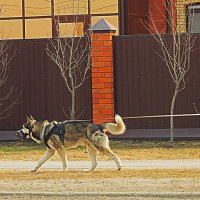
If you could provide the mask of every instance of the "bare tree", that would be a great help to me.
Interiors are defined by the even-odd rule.
[[[9,37],[5,37],[4,32],[4,30],[0,30],[0,37],[1,35],[0,42],[0,88],[1,92],[0,99],[0,119],[2,119],[6,118],[10,116],[13,109],[15,105],[19,103],[19,100],[21,96],[21,94],[16,98],[13,97],[14,94],[16,90],[17,89],[12,86],[8,91],[6,86],[6,91],[5,92],[3,86],[7,83],[8,79],[8,71],[10,62],[15,54],[15,50],[11,55],[8,54],[8,50],[10,46],[7,41],[7,38]],[[3,11],[4,4],[1,4],[0,7],[0,15],[2,15],[5,11],[6,10]]]
[[[88,77],[88,71],[90,68],[91,51],[90,38],[89,32],[85,32],[81,37],[77,37],[78,30],[79,32],[79,27],[80,23],[78,21],[78,10],[77,8],[79,0],[73,0],[76,4],[76,8],[72,9],[77,13],[74,13],[74,17],[73,22],[70,26],[66,23],[65,29],[71,37],[64,37],[64,33],[60,30],[59,23],[59,18],[55,20],[56,28],[56,35],[54,39],[50,39],[50,47],[48,44],[46,50],[47,54],[53,62],[57,65],[64,80],[65,84],[71,95],[70,117],[70,119],[75,119],[77,110],[76,105],[76,93],[77,89],[81,87]],[[65,21],[67,22],[67,17]]]
[[[176,3],[170,0],[170,5],[165,7],[167,12],[168,18],[164,15],[160,9],[160,12],[167,22],[171,33],[170,38],[170,42],[166,40],[166,35],[160,33],[153,18],[151,14],[149,15],[152,23],[147,25],[145,25],[149,30],[152,34],[155,39],[161,47],[162,52],[158,53],[165,63],[168,69],[174,83],[174,91],[171,102],[170,111],[170,139],[172,147],[174,143],[174,113],[176,102],[177,97],[180,92],[185,89],[186,85],[186,77],[188,72],[190,68],[190,63],[191,53],[193,49],[196,37],[195,35],[190,32],[183,32],[183,27],[177,25],[177,16],[178,12]],[[165,5],[164,1],[161,2]],[[158,11],[159,9],[158,5],[157,7]]]
[[[3,95],[3,93],[2,91],[5,84],[7,83],[8,79],[8,71],[10,62],[13,57],[15,53],[15,51],[11,56],[8,54],[8,50],[10,46],[11,45],[8,45],[7,41],[3,35],[3,31],[2,33],[2,37],[0,41],[0,87],[1,91],[0,104],[0,119],[2,119],[10,116],[13,108],[15,105],[19,103],[20,96],[19,94],[17,98],[13,98],[13,96],[16,90],[12,85],[8,92],[7,89]]]

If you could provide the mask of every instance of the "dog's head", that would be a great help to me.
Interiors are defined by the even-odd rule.
[[[27,122],[23,125],[22,129],[20,129],[17,133],[18,138],[19,136],[20,141],[24,141],[25,139],[29,139],[30,137],[31,131],[32,133],[33,125],[36,121],[32,116],[28,117],[27,118]]]

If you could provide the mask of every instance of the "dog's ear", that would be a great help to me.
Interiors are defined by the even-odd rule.
[[[30,120],[35,120],[31,114],[30,116]]]
[[[29,122],[32,126],[36,121],[32,116],[31,114],[29,118]]]
[[[30,120],[30,119],[27,115],[27,122],[31,121]]]
[[[36,121],[30,114],[29,118],[27,115],[27,122],[35,122]]]

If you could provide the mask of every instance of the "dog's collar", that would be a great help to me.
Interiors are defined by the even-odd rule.
[[[43,144],[44,142],[45,134],[47,126],[51,123],[48,122],[44,122],[43,126],[40,133],[40,139],[42,142]]]
[[[30,126],[26,124],[23,126],[25,129],[28,129],[30,135],[31,131],[32,133],[33,126]]]

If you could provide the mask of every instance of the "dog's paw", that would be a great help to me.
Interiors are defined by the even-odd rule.
[[[31,172],[35,172],[39,169],[36,167],[33,169],[31,169]]]
[[[116,169],[119,171],[122,169],[122,166],[121,166]]]
[[[83,172],[92,172],[92,170],[88,169],[84,169]]]
[[[82,171],[84,172],[91,172],[93,171],[89,169],[85,169],[85,170]]]
[[[83,170],[83,172],[91,172],[96,168],[91,168]]]
[[[61,171],[65,172],[69,169],[65,168]]]

